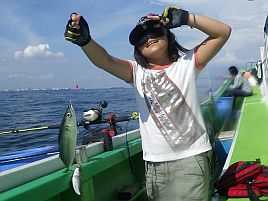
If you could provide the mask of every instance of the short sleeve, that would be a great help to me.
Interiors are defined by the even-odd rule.
[[[192,49],[193,54],[192,57],[194,58],[192,58],[194,65],[194,71],[196,79],[197,79],[198,75],[199,75],[203,68],[204,67],[200,65],[198,61],[197,51],[198,47],[194,47],[196,48]]]
[[[137,85],[136,84],[136,76],[138,65],[136,61],[128,60],[129,63],[131,67],[131,78],[130,82],[127,82],[133,86]]]
[[[200,69],[204,68],[204,66],[200,64],[198,58],[197,53],[199,46],[198,46],[194,48],[194,56],[195,66],[196,68],[202,70]]]
[[[195,49],[192,49],[190,50],[181,58],[180,62],[182,62],[184,67],[186,71],[189,71],[191,68],[191,74],[192,72],[195,77],[196,80],[198,76],[201,71],[202,67],[201,69],[197,68],[196,60],[197,62],[196,55],[197,57]]]

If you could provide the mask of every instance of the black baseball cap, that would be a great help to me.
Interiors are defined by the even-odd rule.
[[[143,36],[147,34],[151,31],[157,28],[158,30],[159,28],[166,29],[160,24],[160,20],[153,20],[146,17],[148,16],[144,16],[140,18],[138,22],[134,28],[131,32],[129,36],[129,41],[131,45],[136,46],[138,42]],[[158,26],[159,25],[161,26]]]

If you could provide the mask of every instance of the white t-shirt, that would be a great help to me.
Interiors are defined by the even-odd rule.
[[[175,160],[199,154],[207,151],[211,149],[208,135],[206,131],[197,96],[196,87],[196,79],[200,71],[196,66],[194,50],[189,50],[187,54],[179,58],[178,61],[166,66],[161,66],[151,69],[147,69],[142,67],[134,61],[130,61],[133,73],[133,85],[137,102],[140,117],[139,121],[143,152],[143,159],[147,161],[158,162]]]

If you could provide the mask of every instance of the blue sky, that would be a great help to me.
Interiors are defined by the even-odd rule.
[[[230,1],[218,0],[182,0],[178,1],[160,0],[144,1],[146,0],[132,1],[118,0],[114,1],[110,0],[65,1],[61,0],[56,1],[48,0],[44,1],[26,0],[3,1],[0,8],[1,17],[0,22],[1,29],[0,36],[0,89],[45,88],[68,88],[73,87],[77,81],[81,87],[87,88],[128,86],[124,82],[95,67],[82,52],[80,48],[64,40],[63,35],[66,23],[71,12],[76,11],[85,17],[89,24],[92,36],[97,41],[106,48],[109,53],[123,59],[132,59],[133,48],[128,42],[128,35],[140,17],[150,13],[160,13],[168,5],[175,5],[195,13],[215,18],[230,25],[233,30],[230,39],[218,55],[211,61],[207,67],[209,74],[213,77],[224,74],[230,65],[244,66],[249,61],[255,61],[260,57],[259,49],[263,42],[263,28],[268,9],[268,0],[249,1],[245,0],[234,0]],[[192,48],[203,40],[206,36],[197,30],[192,30],[186,26],[174,30],[180,43],[187,48]]]

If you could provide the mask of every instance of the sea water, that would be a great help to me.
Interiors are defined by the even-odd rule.
[[[12,90],[0,91],[0,131],[7,131],[15,129],[30,128],[40,125],[46,125],[59,124],[61,121],[67,107],[70,102],[71,101],[75,110],[78,121],[82,119],[82,112],[87,109],[94,108],[98,108],[100,101],[108,101],[108,107],[103,110],[104,117],[113,111],[118,116],[122,116],[131,115],[132,112],[137,111],[137,107],[135,99],[134,90],[131,88],[110,88],[108,89],[57,89],[35,90]],[[43,146],[57,145],[58,135],[58,129],[45,129],[47,130],[7,134],[8,135],[0,135],[0,154],[32,148],[45,147]],[[208,87],[205,82],[202,86],[202,79],[198,86],[198,94],[200,102],[204,101],[208,96]],[[127,128],[125,122],[119,124],[120,127],[118,129],[119,133],[136,129],[138,128],[138,121],[132,121],[127,124]],[[78,128],[78,140],[77,144],[80,145],[84,136],[89,133],[82,126]],[[97,129],[99,127],[104,127],[108,125],[99,125],[97,128],[93,126],[92,129]]]

